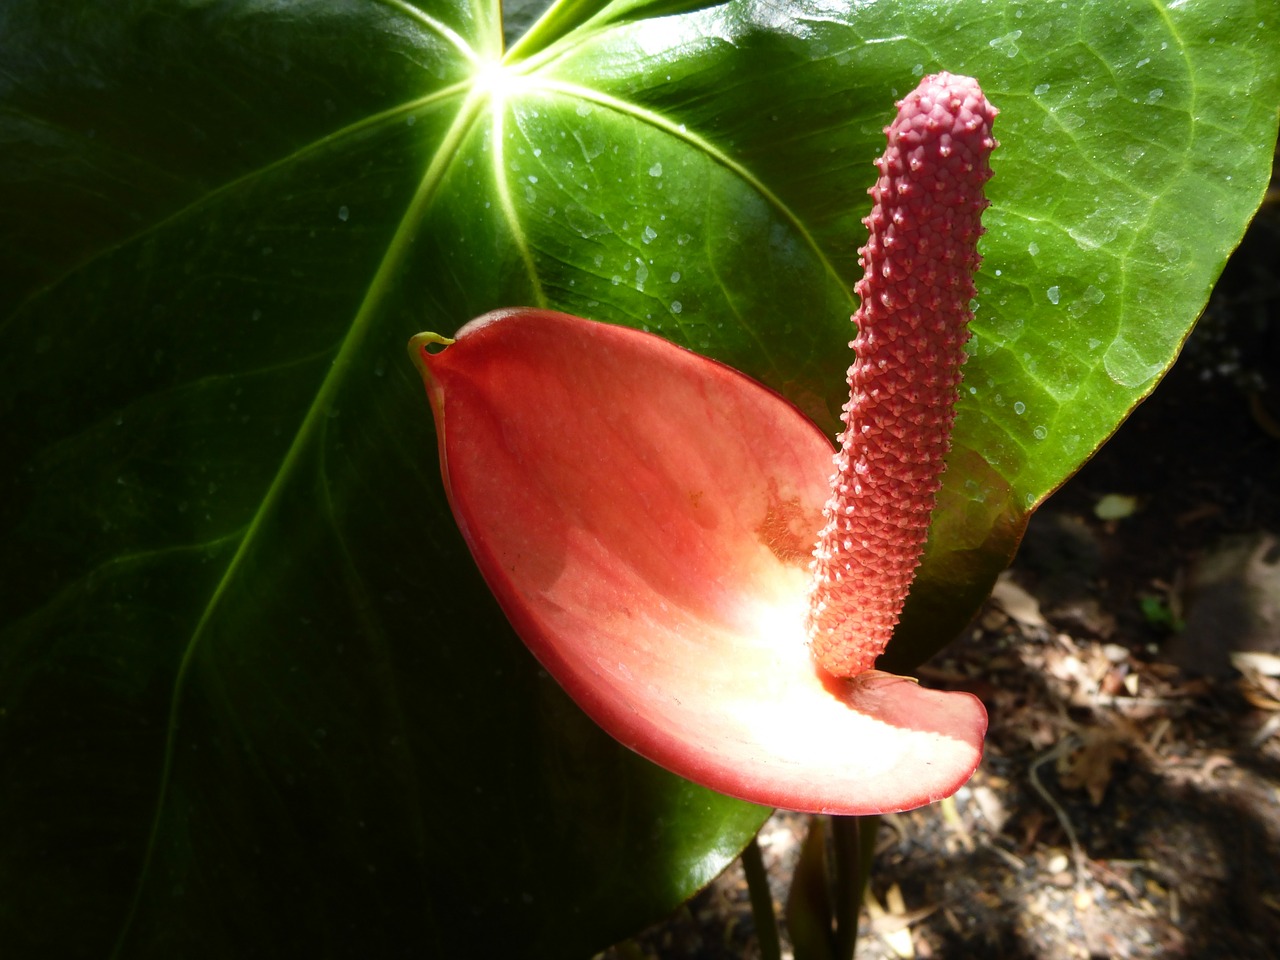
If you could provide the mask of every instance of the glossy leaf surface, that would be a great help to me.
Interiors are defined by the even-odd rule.
[[[772,385],[832,432],[841,401],[864,194],[893,98],[939,67],[976,76],[1002,113],[970,382],[932,550],[892,656],[908,667],[964,620],[1014,546],[1026,512],[1092,451],[1166,368],[1260,197],[1275,136],[1277,4],[1194,0],[1167,9],[1139,3],[833,3],[569,2],[556,7],[498,69],[503,34],[496,6],[436,0],[131,0],[9,0],[0,13],[0,438],[0,758],[0,954],[20,956],[452,956],[491,951],[555,957],[583,955],[668,909],[731,859],[764,814],[668,777],[608,740],[535,668],[476,573],[447,509],[418,383],[402,344],[424,326],[447,333],[490,308],[528,303],[660,332]]]

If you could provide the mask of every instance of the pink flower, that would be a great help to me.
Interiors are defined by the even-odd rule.
[[[994,112],[973,80],[939,73],[904,100],[889,135],[863,257],[857,352],[835,478],[830,443],[810,421],[770,390],[727,367],[643,333],[540,310],[501,310],[466,324],[453,341],[423,333],[410,342],[436,417],[443,477],[454,514],[481,572],[522,640],[576,702],[616,739],[686,778],[745,800],[813,812],[864,814],[912,808],[953,793],[979,763],[987,714],[968,694],[938,692],[870,667],[887,642],[918,562],[948,442],[964,344]]]

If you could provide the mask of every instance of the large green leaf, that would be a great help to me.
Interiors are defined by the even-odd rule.
[[[447,333],[485,309],[524,302],[656,330],[763,378],[831,428],[840,406],[866,186],[892,99],[935,68],[975,74],[1002,111],[973,356],[938,528],[895,655],[909,662],[947,637],[1015,546],[1028,510],[1086,458],[1165,371],[1262,193],[1280,100],[1275,0],[1055,4],[1000,2],[560,3],[502,58],[502,25],[494,3],[390,0],[10,0],[0,8],[0,429],[7,463],[0,480],[0,954],[103,957],[583,955],[672,906],[734,857],[764,813],[680,782],[608,742],[536,668],[485,593],[444,505],[430,419],[403,343],[424,326]]]

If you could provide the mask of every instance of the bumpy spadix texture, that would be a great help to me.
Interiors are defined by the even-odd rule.
[[[871,236],[859,253],[865,276],[855,288],[862,301],[856,315],[855,361],[849,372],[850,393],[825,522],[815,552],[808,624],[811,648],[818,665],[836,677],[853,677],[870,668],[891,637],[921,556],[947,453],[971,312],[981,213],[988,204],[982,192],[990,174],[994,110],[972,78],[942,73],[927,77],[899,105],[898,117],[886,130],[888,148],[876,163],[881,175],[870,191],[875,205],[864,222]]]

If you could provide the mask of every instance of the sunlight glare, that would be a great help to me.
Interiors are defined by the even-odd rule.
[[[521,87],[524,76],[496,59],[483,62],[478,65],[474,77],[475,91],[480,95],[489,97],[496,108]]]

